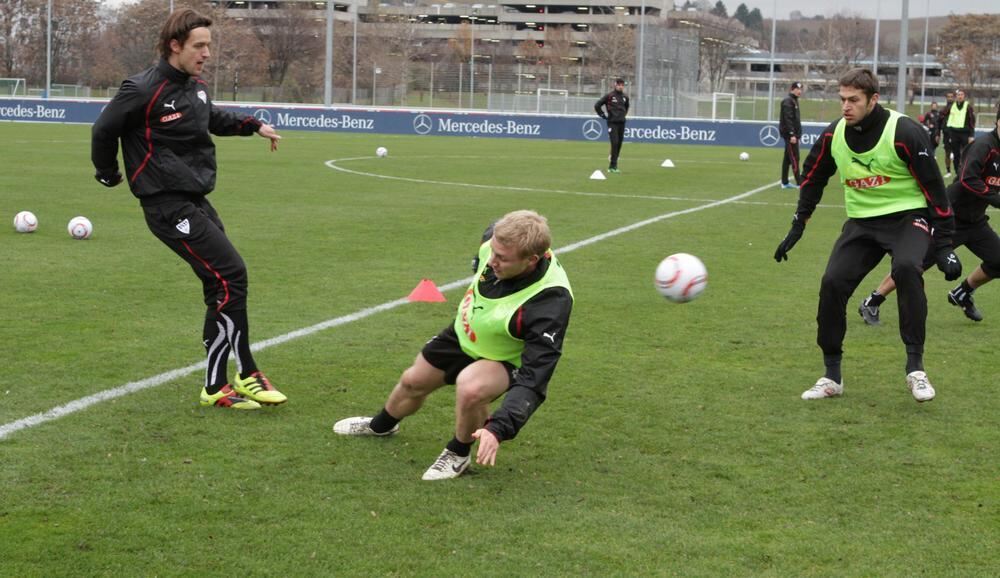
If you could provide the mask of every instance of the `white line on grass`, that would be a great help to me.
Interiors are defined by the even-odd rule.
[[[0,426],[0,441],[18,431],[46,423],[88,408],[96,404],[154,387],[188,375],[206,367],[206,363],[202,361],[188,366],[172,370],[90,395],[53,408]],[[681,210],[670,212],[609,231],[557,249],[556,253],[563,254],[668,219],[736,202],[773,187],[775,182],[728,198]],[[401,298],[329,320],[255,343],[251,347],[252,351],[259,351],[316,333],[320,331],[360,320],[375,314],[393,309],[408,303],[407,298]],[[474,277],[470,276],[439,286],[441,292],[468,286]]]
[[[629,195],[610,193],[574,191],[554,189],[539,189],[527,187],[506,186],[431,180],[387,175],[350,169],[339,166],[335,163],[343,161],[368,160],[382,160],[377,157],[367,156],[328,160],[324,162],[326,166],[338,171],[359,176],[424,184],[430,184],[491,190],[503,190],[519,192],[549,193],[553,194],[652,200],[660,200],[690,202],[705,202],[705,198],[693,198],[670,196],[644,195]],[[726,198],[724,202],[731,203],[776,206],[797,206],[797,192],[795,199],[788,202],[747,201],[734,201]],[[779,181],[765,186],[761,190],[780,185]],[[823,207],[841,207],[844,205],[837,205],[819,204]],[[462,156],[457,158],[467,159],[476,157]]]

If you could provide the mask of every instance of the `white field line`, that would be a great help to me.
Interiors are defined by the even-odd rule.
[[[40,413],[0,425],[0,441],[16,432],[46,423],[85,409],[97,404],[167,383],[205,368],[207,363],[203,361],[188,366],[172,370],[83,397]],[[773,187],[775,182],[725,199],[713,201],[693,207],[667,213],[606,232],[555,250],[557,254],[565,254],[583,247],[668,219],[736,202]],[[252,351],[259,351],[328,329],[363,319],[372,315],[399,307],[408,303],[407,298],[401,298],[274,337],[254,343],[251,347]],[[438,286],[442,292],[465,287],[472,281],[472,276]],[[484,185],[473,186],[494,189],[504,187],[488,187]]]
[[[374,160],[383,161],[374,156],[362,156],[329,160],[324,163],[330,168],[341,172],[358,176],[423,184],[428,184],[489,190],[494,191],[499,190],[566,195],[651,200],[656,200],[690,202],[705,202],[706,198],[694,198],[671,196],[647,195],[630,195],[610,193],[575,191],[555,189],[539,189],[526,187],[491,185],[434,180],[395,176],[350,169],[337,165],[340,161]],[[797,206],[798,195],[796,191],[787,202],[750,201],[735,200],[741,196],[721,200],[717,202],[753,205],[778,206]],[[779,181],[765,186],[755,192],[781,185]],[[817,207],[843,207],[843,205],[821,204]],[[477,157],[464,156],[455,158],[468,159]],[[484,157],[495,161],[496,157]],[[557,157],[545,157],[548,159]]]

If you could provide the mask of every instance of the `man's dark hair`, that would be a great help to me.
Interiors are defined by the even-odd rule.
[[[161,30],[160,37],[160,48],[161,56],[166,59],[171,55],[171,41],[176,40],[183,46],[186,42],[192,29],[203,27],[209,27],[213,24],[210,18],[188,8],[182,8],[171,13]]]
[[[792,83],[789,90],[800,89],[804,88],[801,82],[796,81]]]
[[[614,80],[614,84],[620,84],[624,85],[625,81],[621,78],[617,78]]]
[[[852,87],[863,91],[870,100],[874,94],[879,92],[879,88],[878,81],[874,74],[868,69],[859,68],[850,70],[839,79],[839,85],[845,87]]]
[[[998,101],[997,106],[997,108],[996,121],[1000,121],[1000,101]]]

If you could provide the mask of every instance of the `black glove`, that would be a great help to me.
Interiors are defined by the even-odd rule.
[[[937,267],[944,273],[946,281],[952,281],[957,279],[961,276],[962,266],[958,257],[950,247],[939,248],[936,252],[936,261]]]
[[[1000,194],[991,194],[989,195],[985,195],[984,198],[990,205],[996,208],[1000,208]]]
[[[803,234],[805,226],[805,219],[800,217],[797,213],[793,217],[792,225],[788,233],[778,246],[774,254],[774,259],[779,263],[783,260],[787,260],[787,254],[801,238]]]
[[[95,174],[95,178],[98,182],[107,187],[112,187],[116,186],[122,182],[123,178],[120,172],[116,169],[113,171],[99,171]]]
[[[603,119],[607,120],[607,115],[600,112],[598,116]]]

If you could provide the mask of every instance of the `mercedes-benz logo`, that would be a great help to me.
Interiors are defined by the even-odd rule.
[[[271,114],[269,110],[265,109],[258,109],[252,114],[256,119],[265,124],[271,124]]]
[[[773,125],[767,125],[760,130],[759,137],[760,142],[765,146],[774,146],[780,141],[780,133],[777,127]]]
[[[426,114],[420,114],[413,118],[413,128],[416,133],[420,135],[425,135],[432,131],[432,119]]]
[[[588,140],[595,140],[601,138],[604,133],[604,128],[600,122],[593,119],[591,119],[584,122],[582,126],[582,132],[584,137]]]

